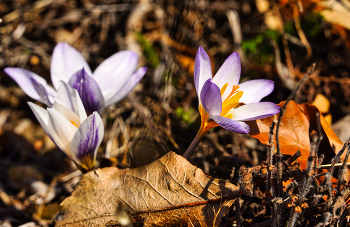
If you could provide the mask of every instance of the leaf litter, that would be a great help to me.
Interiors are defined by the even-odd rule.
[[[203,173],[203,171],[189,163],[186,159],[172,152],[170,152],[163,157],[148,165],[133,169],[104,168],[84,175],[75,191],[66,199],[62,203],[62,210],[54,226],[99,226],[110,221],[115,219],[119,206],[131,214],[132,222],[141,223],[145,226],[187,226],[189,222],[196,226],[217,226],[238,195],[238,187],[229,182],[213,178]]]
[[[314,106],[306,103],[302,104],[297,104],[293,101],[289,102],[286,111],[281,120],[280,143],[282,153],[286,155],[292,155],[299,149],[302,155],[298,159],[302,169],[306,168],[310,150],[310,133],[316,130],[317,121],[315,113],[320,111]],[[322,153],[327,153],[327,157],[332,157],[342,149],[343,144],[325,120],[321,114],[320,117],[320,121],[322,128],[322,134],[326,134],[327,142],[318,150]],[[252,137],[259,139],[259,141],[265,144],[269,144],[269,136],[270,126],[273,121],[275,116],[255,121],[249,123],[251,129],[250,133]],[[282,107],[285,102],[277,104]],[[274,144],[276,144],[275,140]]]
[[[125,122],[130,138],[124,139],[125,135],[118,132],[112,138],[123,142],[123,147],[117,144],[115,149],[111,149],[111,157],[119,167],[126,167],[116,161],[118,151],[128,151],[128,141],[135,141],[137,128],[154,126],[157,137],[174,137],[180,148],[175,149],[179,153],[185,149],[187,138],[192,136],[190,129],[193,125],[177,125],[177,119],[170,114],[173,108],[180,107],[186,110],[193,107],[193,96],[190,89],[193,78],[185,73],[186,68],[190,71],[193,67],[194,54],[184,52],[155,34],[169,33],[170,38],[187,48],[205,44],[211,48],[211,55],[217,61],[231,53],[236,46],[232,41],[236,36],[232,37],[225,13],[229,10],[244,16],[244,20],[236,21],[242,28],[243,37],[247,39],[259,34],[263,29],[263,19],[267,17],[263,12],[257,20],[254,3],[245,1],[229,2],[211,2],[211,4],[184,4],[180,1],[158,1],[158,3],[135,3],[135,8],[131,7],[134,3],[113,1],[100,1],[95,4],[87,0],[78,5],[74,1],[68,0],[63,4],[49,1],[42,12],[35,13],[33,1],[13,1],[21,4],[0,3],[2,15],[17,15],[12,22],[5,18],[1,32],[3,54],[0,58],[0,66],[24,66],[35,69],[38,74],[48,76],[49,57],[55,41],[70,40],[91,56],[89,61],[96,65],[106,57],[114,53],[115,48],[125,50],[123,34],[116,32],[116,36],[111,35],[114,28],[123,26],[130,9],[131,15],[140,15],[137,23],[131,23],[135,29],[128,28],[130,34],[134,34],[134,30],[141,31],[142,35],[159,56],[159,84],[155,86],[147,80],[141,84],[146,88],[140,93],[141,99],[135,94],[131,100],[135,103],[135,97],[144,110],[152,113],[143,118],[138,116],[142,112],[126,101],[109,112],[117,112]],[[285,226],[322,226],[331,225],[346,226],[350,211],[348,207],[349,202],[348,185],[342,181],[341,175],[349,175],[339,167],[340,157],[334,157],[340,146],[327,128],[322,126],[322,132],[314,134],[314,123],[318,118],[313,115],[313,107],[307,106],[304,112],[300,104],[293,107],[299,117],[295,123],[306,123],[299,133],[306,136],[305,140],[300,139],[287,129],[287,136],[280,137],[281,152],[288,157],[283,157],[283,195],[272,194],[280,187],[276,183],[276,169],[273,165],[270,170],[261,162],[264,150],[260,144],[248,149],[246,143],[253,138],[240,135],[232,135],[222,130],[211,132],[218,137],[215,146],[206,137],[190,161],[217,178],[229,179],[235,183],[239,182],[246,191],[229,211],[224,224],[272,226],[274,216],[285,217]],[[81,175],[68,176],[75,170],[67,161],[62,165],[64,158],[57,149],[52,152],[43,136],[32,137],[40,131],[20,122],[27,117],[34,118],[24,107],[28,99],[3,75],[0,86],[1,106],[0,135],[2,172],[1,191],[1,225],[18,226],[27,222],[26,226],[47,226],[44,219],[49,223],[53,218],[46,218],[40,213],[43,207],[59,203],[74,190]],[[322,20],[317,23],[322,31],[316,38],[306,37],[313,48],[313,59],[321,60],[323,76],[311,77],[298,99],[298,103],[306,101],[312,102],[316,94],[322,93],[330,100],[332,116],[339,118],[348,113],[349,100],[348,55],[349,42],[348,33],[343,27],[332,25]],[[15,184],[16,177],[8,174],[13,165],[28,167],[28,164],[44,174],[44,182],[56,193],[52,204],[46,195],[36,192],[37,198],[32,201],[29,196],[33,193],[26,189],[17,189]],[[252,56],[246,55],[249,63],[243,70],[248,70],[242,74],[248,77],[268,78],[272,76],[276,83],[276,96],[269,97],[278,103],[288,92],[287,87],[277,81],[282,78],[282,74],[277,74],[271,64],[259,66],[251,60]],[[283,43],[287,60],[279,59],[280,63],[286,64],[285,70],[294,71],[296,75],[292,78],[294,86],[306,64],[310,63],[304,59],[305,51]],[[322,164],[332,163],[329,172],[306,171],[310,152],[315,144],[313,139],[321,134],[325,135],[317,150],[327,150],[319,153],[330,154],[329,162],[324,158]],[[309,14],[315,4],[310,1],[279,1],[279,8],[286,28],[298,3],[300,10],[304,9],[304,14]],[[299,157],[304,168],[300,169],[298,164],[284,160],[303,146],[303,157]],[[291,34],[285,29],[283,33],[290,43],[298,39],[297,34]],[[167,94],[162,83],[163,68],[172,70],[167,72]],[[12,33],[18,24],[27,26],[25,33]],[[296,140],[296,147],[283,146],[283,140]],[[144,16],[160,11],[163,16],[150,19]],[[42,140],[44,148],[38,145],[31,148],[29,143]],[[156,97],[149,98],[148,86],[155,90]],[[330,184],[330,171],[339,186]],[[107,120],[115,119],[116,114],[105,114]],[[340,155],[345,158],[348,149],[344,146]],[[265,173],[271,171],[271,180],[266,182]],[[268,140],[269,125],[267,123],[264,138]],[[100,150],[100,168],[104,167],[102,155]],[[328,8],[324,10],[338,12],[337,7]],[[326,21],[336,18],[323,14]],[[18,39],[12,39],[12,34],[23,35]],[[343,1],[335,3],[344,7],[348,4]],[[22,19],[19,14],[23,9],[26,16]],[[205,21],[209,23],[192,23],[194,17],[196,21]],[[316,5],[327,3],[329,1],[317,1]],[[265,53],[265,58],[271,59],[275,57]],[[247,166],[240,171],[233,171],[241,166]],[[31,60],[35,57],[39,59],[39,64]],[[149,8],[147,12],[142,12],[145,5]],[[98,13],[91,18],[91,10]],[[288,57],[287,52],[290,47],[292,55]],[[96,225],[110,224],[110,220]],[[281,133],[286,125],[281,122]],[[232,177],[225,176],[226,172],[232,173]],[[169,146],[173,146],[166,138],[165,142]],[[280,209],[275,209],[276,204],[281,204]],[[34,13],[34,17],[27,17],[29,13]],[[310,176],[318,180],[310,182]],[[189,226],[196,226],[193,222],[189,221]],[[305,33],[313,30],[303,28]],[[44,153],[53,157],[44,158]],[[169,61],[173,57],[178,63]],[[7,183],[7,176],[13,182]],[[93,174],[89,174],[91,179],[95,179]],[[271,10],[278,11],[274,5]],[[129,21],[136,17],[129,16]],[[30,56],[30,64],[26,64]],[[147,98],[153,101],[147,103]],[[163,112],[164,106],[168,109]],[[180,22],[175,24],[175,19]]]

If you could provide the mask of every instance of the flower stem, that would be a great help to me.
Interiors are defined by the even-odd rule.
[[[192,153],[199,143],[200,141],[208,130],[204,127],[201,127],[198,132],[195,138],[194,138],[192,142],[184,154],[183,157],[187,159],[191,156]]]

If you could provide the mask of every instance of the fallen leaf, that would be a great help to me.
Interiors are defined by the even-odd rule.
[[[305,169],[307,165],[307,161],[310,150],[310,133],[313,131],[317,131],[317,120],[315,114],[320,111],[314,106],[310,104],[297,104],[293,101],[290,101],[287,106],[286,110],[281,120],[279,135],[279,141],[281,152],[286,155],[292,155],[299,149],[301,153],[301,157],[298,158],[302,169]],[[320,116],[320,122],[322,130],[321,134],[325,135],[319,147],[318,154],[324,153],[325,157],[324,161],[330,161],[332,157],[334,157],[335,153],[339,152],[343,146],[343,144],[327,123],[321,113]],[[250,135],[255,138],[259,139],[263,144],[269,144],[269,136],[270,126],[274,118],[274,116],[250,122],[246,122],[250,125]],[[277,104],[282,108],[284,102]],[[274,144],[276,148],[276,143],[274,143]]]
[[[84,175],[75,191],[61,203],[62,209],[61,213],[56,220],[55,226],[102,226],[111,221],[116,222],[116,215],[118,208],[118,204],[122,204],[124,210],[131,214],[132,222],[141,223],[145,226],[187,226],[190,222],[195,226],[217,226],[232,204],[234,200],[238,195],[236,186],[228,182],[212,178],[204,174],[202,170],[192,165],[184,158],[170,151],[168,154],[148,165],[133,169],[120,169],[113,167],[98,169],[96,173],[90,172]]]

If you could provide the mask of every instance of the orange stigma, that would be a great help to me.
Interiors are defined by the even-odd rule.
[[[78,128],[78,126],[76,125],[74,121],[70,121],[72,124]]]
[[[239,100],[242,96],[243,95],[243,91],[238,91],[239,87],[238,85],[233,85],[232,91],[230,93],[227,97],[222,103],[222,110],[220,115],[223,116],[227,114],[230,110],[234,108],[239,104]],[[222,97],[228,85],[228,83],[227,83],[221,88],[220,92]]]

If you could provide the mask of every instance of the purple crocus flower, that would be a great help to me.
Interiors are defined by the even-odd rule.
[[[28,103],[42,127],[55,144],[75,162],[79,168],[85,171],[90,171],[94,169],[97,150],[102,141],[104,133],[104,128],[102,120],[99,114],[95,111],[89,117],[87,115],[79,95],[76,89],[72,89],[67,83],[60,81],[58,85],[57,97],[53,101],[52,108],[45,109],[31,102]]]
[[[5,72],[15,80],[24,91],[28,95],[32,98],[45,104],[52,108],[53,101],[57,94],[55,89],[57,89],[61,80],[67,83],[78,91],[84,105],[86,112],[91,113],[95,111],[100,112],[106,107],[118,102],[128,94],[144,76],[146,72],[146,67],[141,67],[137,71],[138,57],[135,52],[128,50],[121,51],[108,58],[99,65],[93,73],[82,55],[67,43],[59,42],[54,49],[51,64],[51,78],[54,88],[48,85],[45,79],[30,71],[20,68],[5,68]]]
[[[243,134],[249,133],[249,126],[244,122],[268,117],[279,113],[280,107],[273,103],[269,102],[259,102],[262,98],[270,94],[274,88],[274,81],[264,79],[252,80],[239,84],[241,69],[239,54],[235,52],[228,57],[212,79],[211,63],[209,57],[201,46],[196,54],[194,74],[194,80],[195,86],[199,99],[199,110],[201,117],[201,127],[196,137],[184,155],[187,159],[206,132],[213,127],[220,126],[230,131]]]

